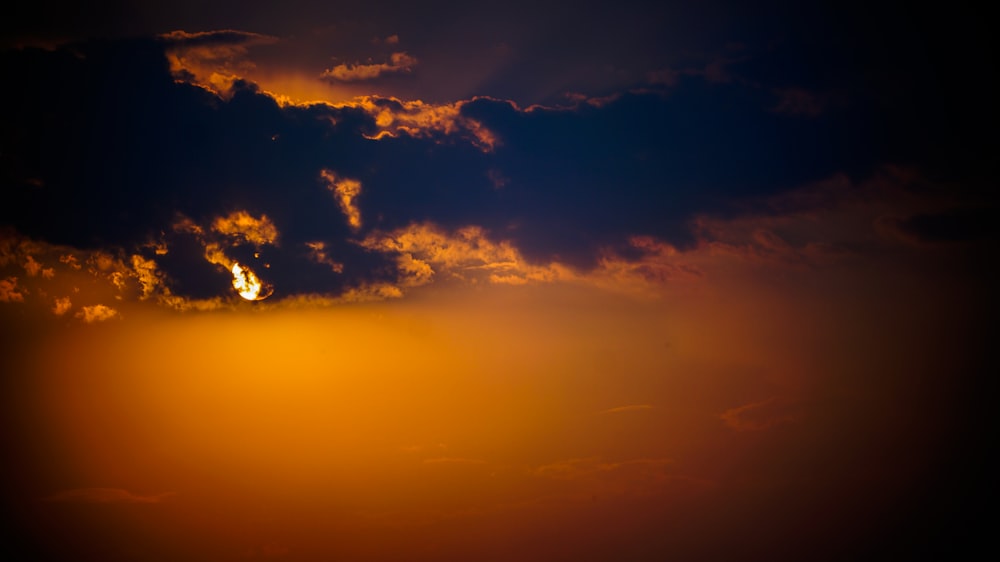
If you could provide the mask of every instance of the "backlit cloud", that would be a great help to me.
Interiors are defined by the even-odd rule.
[[[348,178],[339,178],[331,171],[325,169],[321,171],[321,176],[327,183],[327,187],[335,197],[347,219],[348,224],[355,230],[361,227],[361,216],[360,211],[354,201],[357,196],[361,193],[361,183],[356,180]]]
[[[210,226],[213,231],[235,238],[237,242],[242,241],[257,245],[274,244],[278,237],[278,232],[272,221],[264,214],[256,217],[245,211],[235,211],[226,216],[216,218]]]
[[[500,139],[480,121],[465,114],[462,109],[469,101],[439,104],[426,103],[420,100],[401,100],[396,98],[376,96],[361,96],[346,102],[336,103],[334,107],[358,109],[363,110],[374,119],[376,132],[366,137],[374,139],[392,138],[401,135],[417,138],[435,139],[444,136],[455,136],[466,139],[486,152],[496,148]]]
[[[417,224],[389,233],[376,233],[359,242],[363,247],[396,255],[400,283],[405,286],[417,286],[427,284],[439,276],[471,282],[484,281],[490,283],[518,285],[533,282],[551,282],[569,273],[557,264],[538,266],[527,263],[516,249],[507,241],[494,242],[488,237],[483,229],[473,226],[462,228],[453,233],[449,233],[429,223]]]
[[[229,92],[234,82],[239,79],[255,66],[247,57],[249,49],[255,46],[272,44],[278,41],[278,37],[237,30],[223,30],[203,32],[187,32],[182,29],[159,35],[159,40],[163,43],[171,71],[175,78],[197,84],[217,93],[225,95]]]

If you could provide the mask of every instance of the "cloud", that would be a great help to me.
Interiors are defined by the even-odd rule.
[[[638,498],[680,493],[699,493],[714,487],[714,483],[703,478],[694,478],[677,472],[675,460],[668,458],[634,458],[615,461],[604,460],[599,457],[587,457],[562,460],[535,467],[530,472],[531,476],[545,481],[556,492],[554,497],[569,500],[593,500],[594,496],[611,497],[629,497]]]
[[[331,258],[327,252],[327,247],[325,242],[321,241],[313,241],[304,243],[309,249],[308,257],[317,263],[321,263],[329,266],[333,272],[343,273],[344,264],[336,261]]]
[[[536,467],[532,472],[537,476],[556,479],[567,479],[571,480],[624,472],[636,472],[651,475],[661,475],[664,469],[674,464],[673,459],[663,458],[657,458],[653,459],[643,458],[612,462],[604,461],[595,457],[564,460]]]
[[[605,414],[627,412],[641,411],[653,409],[653,406],[648,404],[640,404],[636,405],[629,405],[617,407],[612,408],[600,411],[599,414]]]
[[[821,96],[799,88],[782,88],[775,90],[775,94],[778,98],[778,102],[772,110],[778,113],[809,117],[816,117],[822,114],[826,109],[828,101]]]
[[[667,68],[662,70],[651,71],[647,73],[647,81],[653,84],[660,84],[668,86],[676,85],[679,79],[679,73],[671,69]]]
[[[72,308],[72,303],[70,297],[63,297],[61,298],[56,298],[52,310],[53,313],[58,316],[62,316]]]
[[[130,297],[177,308],[232,306],[232,263],[247,265],[275,286],[277,298],[330,302],[398,296],[415,287],[442,281],[503,284],[582,283],[633,294],[656,295],[664,286],[700,283],[711,271],[712,261],[732,260],[772,267],[819,267],[878,244],[977,236],[975,228],[963,234],[954,225],[986,225],[992,208],[959,190],[943,195],[897,177],[877,180],[896,188],[867,188],[893,154],[870,140],[874,126],[837,104],[811,119],[791,119],[774,111],[773,89],[737,80],[715,85],[685,73],[670,89],[622,91],[598,98],[582,94],[565,106],[521,106],[509,100],[485,96],[441,103],[368,95],[337,103],[284,104],[246,80],[234,80],[223,95],[170,72],[168,50],[179,46],[254,45],[271,40],[240,32],[174,33],[152,40],[85,42],[48,51],[27,49],[4,54],[0,69],[21,87],[4,110],[3,144],[11,151],[2,171],[9,190],[0,221],[52,253],[17,245],[0,249],[3,279],[18,276],[18,292],[32,299],[42,282],[85,271],[111,288],[107,295],[73,299],[77,306]],[[93,95],[70,95],[76,88],[114,82]],[[968,209],[953,219],[945,209]],[[809,92],[826,90],[787,85]]]
[[[397,98],[376,96],[360,96],[346,102],[336,103],[333,107],[359,109],[367,113],[374,121],[376,131],[365,136],[372,139],[392,138],[404,135],[414,138],[424,138],[439,142],[441,137],[456,137],[465,139],[486,152],[494,150],[499,145],[499,140],[494,133],[481,122],[464,114],[462,108],[473,100],[465,100],[451,103],[437,104],[427,103],[420,100],[401,100]]]
[[[42,266],[35,260],[33,256],[28,255],[25,262],[23,266],[28,275],[33,277],[38,275],[42,269]]]
[[[17,282],[17,277],[9,277],[5,279],[0,279],[0,302],[24,302],[24,293],[18,289]]]
[[[456,457],[438,457],[434,458],[428,458],[421,461],[425,464],[436,465],[479,465],[486,464],[485,460],[480,459]]]
[[[388,62],[375,64],[340,64],[330,69],[324,70],[320,77],[333,81],[346,82],[362,81],[375,79],[384,74],[399,73],[409,73],[418,62],[416,58],[404,52],[395,52],[390,55]]]
[[[226,216],[216,218],[211,225],[211,230],[237,239],[237,244],[239,240],[256,245],[275,244],[278,237],[278,230],[270,219],[263,214],[256,218],[246,211],[235,211]]]
[[[878,227],[910,244],[921,246],[936,246],[974,242],[995,239],[1000,230],[997,225],[1000,220],[1000,208],[985,207],[962,207],[938,211],[918,213],[905,217],[885,216],[879,218]]]
[[[104,504],[154,504],[161,503],[175,494],[171,492],[146,495],[136,494],[122,488],[106,488],[97,487],[93,488],[81,488],[62,491],[43,498],[43,501],[58,503],[81,503]]]
[[[728,427],[738,432],[747,432],[762,431],[778,426],[799,421],[802,415],[798,403],[792,400],[776,397],[772,397],[762,401],[750,403],[731,408],[722,413],[720,417]]]
[[[202,32],[188,32],[180,30],[158,35],[158,41],[163,45],[166,58],[173,76],[199,85],[220,95],[226,95],[240,76],[253,69],[255,65],[246,59],[249,49],[255,46],[273,44],[279,41],[277,37],[238,30],[222,30]]]
[[[117,310],[102,304],[83,306],[75,317],[80,318],[86,323],[90,323],[106,321],[120,316]]]
[[[327,187],[335,197],[351,228],[356,230],[361,227],[361,216],[360,211],[354,202],[355,198],[361,193],[361,183],[357,180],[346,178],[339,178],[330,170],[325,169],[321,171],[321,176],[327,183]]]
[[[497,284],[523,284],[533,282],[551,282],[569,273],[556,264],[545,266],[535,266],[527,263],[510,243],[505,241],[493,242],[481,227],[469,226],[450,233],[432,224],[416,224],[388,233],[375,233],[358,243],[364,247],[397,256],[398,282],[404,286],[418,286],[430,283],[439,272],[447,279],[457,279],[465,281],[484,281]]]
[[[269,44],[277,41],[277,37],[244,31],[228,29],[215,31],[197,32],[187,32],[180,29],[159,35],[159,39],[165,43],[174,46],[218,46],[223,45],[227,46],[242,45]]]

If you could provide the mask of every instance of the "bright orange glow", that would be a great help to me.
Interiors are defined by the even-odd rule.
[[[205,547],[221,560],[242,560],[251,552],[287,552],[286,560],[434,560],[442,548],[467,561],[486,548],[501,553],[489,560],[519,559],[508,537],[562,537],[559,544],[579,555],[588,546],[667,536],[692,559],[715,528],[751,533],[724,513],[757,513],[776,492],[788,503],[770,516],[783,523],[807,517],[817,531],[855,515],[842,492],[872,470],[866,459],[890,442],[905,453],[897,459],[879,456],[884,478],[863,485],[886,503],[899,496],[933,445],[904,446],[900,440],[920,422],[922,397],[911,392],[912,412],[896,400],[912,373],[938,369],[950,361],[921,334],[898,330],[918,315],[903,291],[895,300],[878,291],[863,298],[844,276],[803,288],[744,278],[655,303],[568,285],[500,286],[441,293],[427,298],[311,309],[278,307],[191,315],[126,308],[123,321],[83,324],[25,353],[29,424],[60,460],[31,498],[50,513],[88,510],[101,518],[133,513],[131,525],[152,545],[171,544],[188,554]],[[883,314],[859,332],[855,316],[877,301]],[[248,297],[258,288],[246,267],[237,266]],[[886,425],[887,410],[913,423]],[[122,538],[109,534],[95,539],[104,545],[118,545]],[[262,346],[247,347],[247,325]]]
[[[92,537],[93,559],[119,559],[120,547],[164,554],[146,559],[281,560],[581,560],[634,559],[616,549],[637,541],[664,546],[665,559],[729,559],[728,547],[768,554],[787,543],[789,527],[805,545],[869,516],[875,522],[924,482],[957,410],[939,398],[955,391],[947,374],[969,369],[971,333],[962,329],[972,297],[937,264],[905,253],[891,260],[879,255],[880,275],[873,280],[868,258],[835,259],[757,227],[722,232],[726,224],[703,222],[722,241],[682,252],[651,239],[635,238],[643,260],[629,263],[610,254],[588,275],[526,262],[515,249],[472,228],[451,232],[418,225],[364,239],[363,246],[399,254],[404,274],[395,285],[371,283],[335,299],[320,295],[278,299],[253,307],[198,305],[173,313],[155,305],[156,271],[146,260],[118,263],[110,255],[78,260],[107,277],[129,271],[135,300],[116,299],[116,283],[98,295],[72,290],[85,278],[55,251],[31,250],[37,264],[58,269],[53,280],[19,273],[7,278],[8,307],[27,306],[42,281],[53,296],[37,305],[48,326],[22,346],[14,339],[0,367],[21,377],[9,380],[3,411],[10,428],[23,428],[15,452],[26,492],[16,499],[32,536]],[[271,287],[244,263],[234,263],[217,244],[205,253],[233,273],[233,287],[246,301],[267,298]],[[321,240],[306,244],[314,261],[338,268]],[[496,272],[526,280],[520,284],[496,282]],[[726,546],[715,547],[715,535],[726,535]]]

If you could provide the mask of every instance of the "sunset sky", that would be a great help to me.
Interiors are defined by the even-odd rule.
[[[820,560],[961,559],[996,532],[977,510],[995,510],[994,418],[998,211],[996,200],[994,42],[983,15],[953,3],[936,10],[886,5],[857,10],[834,3],[737,2],[477,3],[197,2],[145,3],[111,0],[65,6],[30,2],[0,24],[0,190],[0,392],[4,559],[135,561],[507,561]]]

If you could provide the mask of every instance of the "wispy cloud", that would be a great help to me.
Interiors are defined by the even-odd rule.
[[[356,64],[340,64],[323,72],[320,77],[333,81],[348,82],[370,80],[377,78],[383,74],[402,73],[409,73],[418,62],[416,58],[404,52],[395,52],[390,55],[388,62],[382,63]]]
[[[479,465],[486,464],[485,460],[480,459],[457,457],[438,457],[434,458],[428,458],[423,460],[423,464],[438,465]]]
[[[563,460],[537,467],[533,470],[534,475],[558,479],[577,479],[583,477],[591,477],[603,474],[619,472],[625,470],[646,474],[662,474],[665,468],[673,464],[675,460],[667,458],[646,458],[630,459],[622,461],[604,461],[595,457]]]
[[[746,404],[726,410],[720,416],[727,426],[736,431],[741,432],[762,431],[778,426],[798,421],[801,415],[796,401],[776,397],[772,397],[765,400]]]
[[[443,273],[449,278],[464,279],[483,279],[496,284],[523,284],[531,282],[552,282],[561,276],[558,265],[540,266],[528,264],[513,245],[506,241],[493,242],[482,228],[473,226],[462,228],[450,233],[432,224],[416,224],[388,233],[375,233],[359,243],[364,247],[398,255],[399,283],[404,286],[417,286],[429,283],[436,274]]]
[[[653,409],[653,406],[648,404],[637,404],[635,405],[629,405],[616,407],[600,411],[599,414],[605,414],[627,412],[641,411]]]

